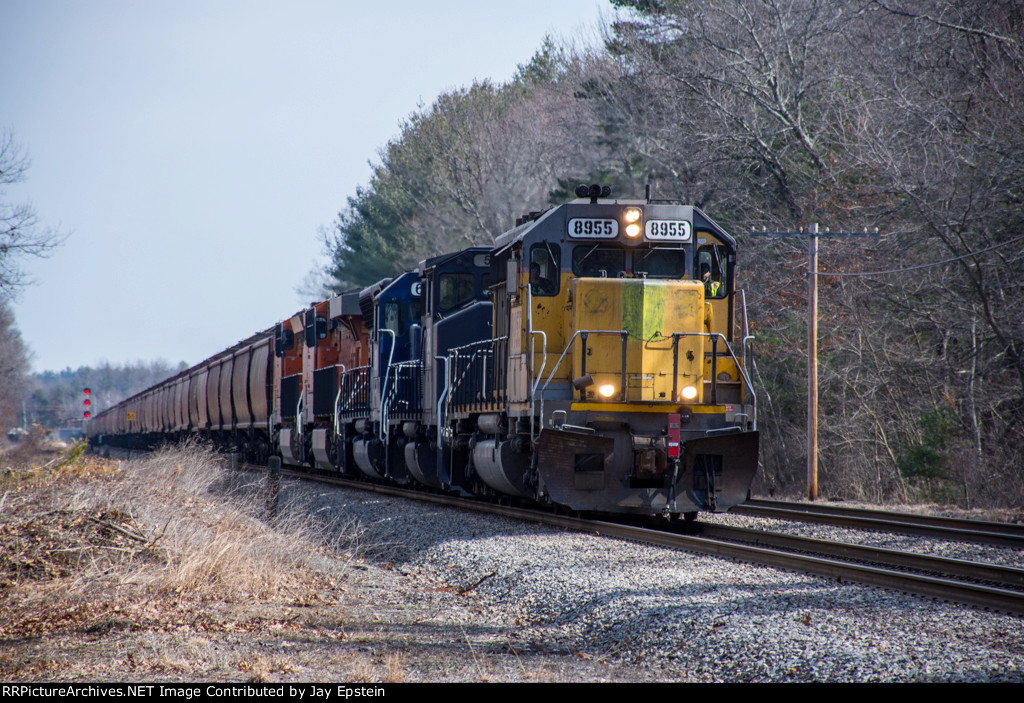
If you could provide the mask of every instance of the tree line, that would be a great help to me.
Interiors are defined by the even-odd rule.
[[[30,423],[38,421],[45,427],[59,427],[71,420],[73,424],[82,419],[85,410],[90,410],[94,415],[188,368],[184,361],[174,365],[162,360],[148,362],[138,361],[133,363],[115,364],[104,362],[96,366],[83,366],[76,369],[66,368],[61,371],[46,371],[32,375],[30,382],[30,391],[24,408]],[[90,389],[89,397],[91,404],[87,409],[83,405],[85,388]]]
[[[1024,104],[1024,17],[1013,0],[611,0],[618,11],[598,48],[578,49],[548,40],[507,84],[479,83],[446,93],[409,118],[381,152],[370,182],[349,199],[324,237],[327,275],[335,291],[360,286],[409,268],[425,256],[491,241],[521,214],[566,201],[577,182],[607,184],[619,197],[639,197],[649,182],[657,197],[678,198],[706,210],[740,239],[742,279],[757,341],[763,486],[795,491],[802,485],[804,460],[807,251],[792,241],[749,237],[752,230],[794,230],[817,223],[835,230],[880,229],[879,239],[825,242],[819,254],[821,483],[831,495],[878,500],[931,498],[973,505],[1020,505],[1024,495],[1024,227]]]
[[[4,129],[0,131],[0,429],[4,430],[17,425],[24,415],[26,397],[31,388],[29,352],[17,328],[11,304],[18,291],[31,281],[22,268],[26,257],[46,257],[65,240],[66,234],[43,224],[31,205],[13,200],[8,191],[9,187],[24,181],[31,164],[27,151],[10,130]]]

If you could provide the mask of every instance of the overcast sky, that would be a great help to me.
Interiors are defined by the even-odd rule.
[[[37,284],[23,291],[15,307],[19,329],[33,353],[34,370],[156,359],[193,364],[307,305],[296,291],[308,271],[324,261],[318,230],[329,225],[357,186],[366,184],[379,149],[399,132],[400,123],[443,91],[484,79],[503,82],[532,57],[546,35],[592,41],[610,8],[606,0],[520,0],[510,3],[458,1],[228,0],[0,0],[0,128],[10,129],[32,157],[27,183],[9,189],[8,198],[33,205],[42,221],[71,233],[67,241],[50,259],[25,262]]]

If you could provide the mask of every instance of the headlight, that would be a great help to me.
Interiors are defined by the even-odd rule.
[[[697,396],[697,388],[694,386],[685,386],[682,390],[682,395],[684,399],[689,400],[694,400]]]
[[[624,231],[627,237],[632,238],[638,237],[641,231],[641,227],[640,223],[642,214],[639,208],[632,207],[626,208],[623,212]]]
[[[598,391],[601,396],[605,398],[611,398],[615,393],[615,386],[608,384],[599,387]]]

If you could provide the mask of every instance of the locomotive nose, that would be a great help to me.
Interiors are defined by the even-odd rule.
[[[572,371],[574,379],[590,374],[594,384],[577,390],[577,400],[588,401],[655,402],[701,402],[703,363],[703,339],[697,335],[683,335],[684,331],[703,331],[705,323],[703,288],[698,281],[642,279],[578,278],[570,282],[572,306],[568,313],[567,328],[580,337],[579,351],[574,355]]]

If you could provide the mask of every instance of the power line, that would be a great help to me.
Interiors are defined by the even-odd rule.
[[[879,237],[877,229],[871,234],[866,229],[861,233],[833,232],[826,230],[823,234],[815,223],[808,231],[777,231],[769,232],[766,228],[760,232],[754,230],[749,234],[754,237],[797,238],[808,251],[808,388],[808,450],[807,454],[808,498],[815,501],[818,492],[817,479],[818,412],[817,355],[817,316],[818,301],[817,276],[839,276],[862,277],[903,273],[937,266],[966,259],[1023,240],[1023,235],[986,248],[948,259],[915,266],[883,271],[847,273],[836,273],[820,272],[817,267],[819,240],[833,238]]]
[[[1024,240],[1024,234],[1012,239],[978,250],[967,253],[963,255],[929,263],[889,270],[865,272],[830,272],[818,271],[817,276],[846,277],[861,277],[896,274],[929,268],[959,261],[981,254]],[[751,236],[808,236],[803,233],[766,233],[751,231]],[[845,234],[841,236],[853,236]],[[825,234],[819,236],[829,236]]]
[[[1024,240],[1024,235],[1022,235],[1007,241],[979,250],[974,251],[960,256],[920,265],[882,271],[838,273],[817,271],[817,275],[822,276],[847,277],[861,277],[879,275],[886,275],[924,269],[958,261],[991,251],[1018,241]]]
[[[818,375],[817,354],[818,304],[818,272],[817,268],[819,239],[866,237],[879,237],[877,229],[869,233],[866,228],[862,233],[830,232],[827,228],[823,234],[816,222],[806,233],[802,231],[776,231],[770,232],[765,228],[761,232],[753,231],[750,236],[799,238],[809,254],[808,267],[808,354],[807,463],[808,497],[812,501],[818,498]]]

